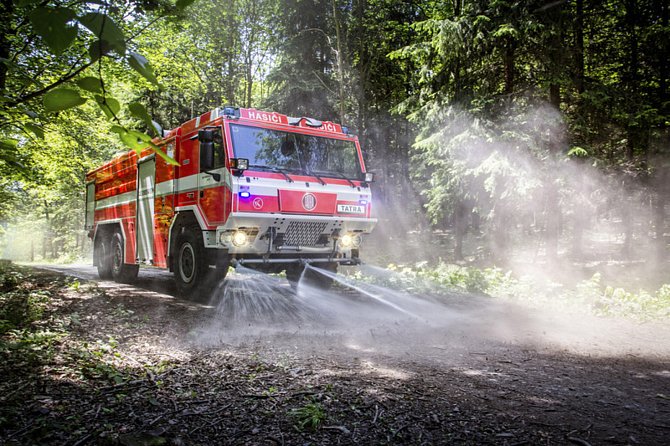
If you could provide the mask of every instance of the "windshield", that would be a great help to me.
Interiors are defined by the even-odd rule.
[[[272,167],[284,170],[320,174],[324,176],[332,175],[346,178],[357,179],[361,178],[362,173],[354,141],[335,139],[234,124],[230,124],[232,141],[236,158],[248,158],[250,167]]]

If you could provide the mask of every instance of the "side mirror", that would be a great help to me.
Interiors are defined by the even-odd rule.
[[[200,146],[200,170],[205,171],[214,168],[214,147],[212,142],[203,142],[201,139]]]

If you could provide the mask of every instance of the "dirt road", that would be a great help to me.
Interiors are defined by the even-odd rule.
[[[236,298],[243,300],[250,295],[274,305],[270,290],[283,297],[281,311],[296,317],[269,320],[251,311],[254,305],[224,306],[227,291],[196,303],[175,297],[170,275],[156,271],[142,271],[139,283],[131,286],[96,280],[92,266],[48,266],[49,274],[62,273],[94,284],[61,289],[58,314],[69,315],[74,340],[99,347],[100,353],[89,359],[93,371],[74,373],[63,366],[69,357],[56,358],[35,372],[35,379],[22,385],[22,377],[5,370],[7,383],[17,383],[2,403],[23,408],[0,433],[0,442],[23,444],[465,444],[524,445],[546,444],[607,445],[665,445],[670,437],[670,330],[666,323],[643,324],[545,312],[477,296],[451,296],[437,302],[408,296],[380,296],[374,307],[337,292],[320,295],[314,290],[300,290],[294,298],[289,287],[276,279],[261,287],[262,277],[233,276],[229,282],[237,287]],[[48,427],[48,434],[35,434],[37,425]],[[230,318],[230,310],[245,314],[243,318]],[[401,305],[407,312],[398,312],[389,304]],[[25,404],[15,402],[20,395]]]

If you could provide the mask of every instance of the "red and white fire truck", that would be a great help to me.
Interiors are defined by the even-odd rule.
[[[327,286],[332,279],[305,269],[307,262],[334,272],[339,266],[359,263],[359,247],[364,236],[370,233],[377,220],[371,217],[371,174],[366,171],[358,139],[339,124],[307,118],[293,118],[277,113],[223,106],[203,114],[162,135],[153,142],[179,166],[169,164],[149,147],[138,154],[130,150],[87,174],[85,224],[94,245],[93,261],[101,278],[125,282],[136,279],[140,264],[169,269],[174,274],[180,295],[188,295],[202,291],[224,277],[230,264],[235,262],[267,272],[286,271],[287,278],[294,284],[302,276],[316,285]]]

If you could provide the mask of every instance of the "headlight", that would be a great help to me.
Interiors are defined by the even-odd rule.
[[[235,231],[232,236],[232,242],[234,246],[240,247],[246,245],[248,241],[248,237],[247,234],[243,231]]]
[[[359,234],[346,233],[339,239],[339,243],[340,247],[344,249],[357,248],[361,243],[361,238]]]

